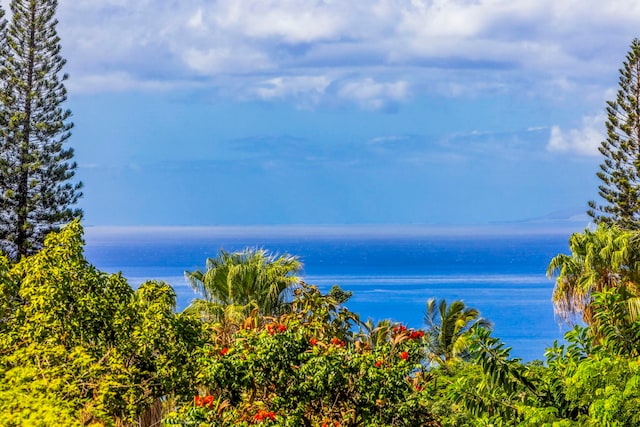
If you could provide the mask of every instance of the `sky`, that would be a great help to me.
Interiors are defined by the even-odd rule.
[[[69,144],[76,150],[77,176],[84,184],[81,203],[87,226],[178,226],[317,224],[395,224],[470,225],[572,219],[586,222],[587,201],[597,198],[598,145],[604,137],[605,105],[617,92],[618,73],[633,37],[640,36],[640,1],[631,0],[136,0],[59,0],[57,27],[66,63],[68,103],[75,126]],[[9,0],[0,0],[6,11]]]

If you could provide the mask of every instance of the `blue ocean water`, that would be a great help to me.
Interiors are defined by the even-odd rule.
[[[444,298],[449,302],[460,299],[467,305],[478,309],[494,326],[494,334],[512,348],[512,355],[526,360],[543,359],[545,349],[562,336],[566,327],[562,328],[554,316],[551,300],[553,282],[544,274],[552,257],[567,250],[568,232],[558,232],[452,233],[418,229],[385,230],[342,228],[325,228],[243,229],[239,228],[165,229],[86,229],[86,258],[103,271],[114,272],[121,271],[133,287],[149,279],[164,280],[176,288],[179,309],[185,308],[196,295],[184,279],[184,270],[204,269],[206,257],[215,257],[219,249],[233,251],[256,247],[299,256],[304,264],[304,280],[325,290],[336,284],[354,293],[346,305],[365,319],[370,318],[376,321],[389,318],[416,327],[423,327],[423,316],[428,298]]]

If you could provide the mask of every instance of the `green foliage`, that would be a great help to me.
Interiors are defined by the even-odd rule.
[[[509,357],[509,351],[498,339],[490,337],[487,331],[480,329],[472,350],[476,357],[476,363],[458,366],[459,371],[452,373],[447,389],[451,400],[466,410],[471,419],[471,425],[517,426],[636,426],[639,421],[636,408],[638,404],[640,359],[608,355],[604,349],[593,344],[593,339],[588,329],[577,326],[565,336],[566,344],[555,343],[547,352],[547,366],[537,363],[523,364]]]
[[[594,293],[622,287],[637,293],[637,284],[640,279],[640,240],[637,233],[623,230],[615,226],[611,227],[601,225],[594,231],[587,229],[582,233],[574,233],[569,240],[571,255],[560,254],[552,259],[546,273],[550,276],[558,274],[553,295],[554,310],[565,320],[572,321],[579,317],[590,325],[596,321],[592,305]]]
[[[429,357],[431,361],[440,364],[446,364],[456,359],[467,360],[470,356],[469,349],[472,344],[473,328],[490,328],[491,324],[485,319],[481,318],[478,310],[468,307],[461,301],[455,301],[447,307],[446,300],[442,299],[438,305],[434,298],[427,301],[427,309],[424,316],[424,320],[427,327],[427,344],[429,351]]]
[[[636,408],[640,391],[638,387],[640,359],[610,355],[600,347],[594,346],[587,328],[576,327],[565,336],[568,346],[555,344],[547,353],[548,369],[544,378],[547,385],[547,404],[554,403],[559,417],[574,421],[575,425],[596,426],[638,426],[639,419]],[[553,403],[548,397],[555,396]]]
[[[630,309],[629,299],[636,299],[635,295],[630,294],[626,287],[607,289],[593,295],[594,322],[591,329],[594,336],[605,351],[609,354],[636,357],[640,356],[640,322]]]
[[[16,367],[6,371],[0,371],[0,425],[7,426],[19,426],[48,427],[54,425],[62,425],[70,427],[81,426],[80,418],[76,416],[74,405],[68,400],[61,398],[57,393],[59,385],[43,377],[41,370],[32,365],[28,367]]]
[[[202,295],[204,299],[196,299],[187,310],[198,313],[208,319],[237,323],[255,309],[262,315],[278,314],[282,308],[285,301],[286,292],[300,282],[296,274],[300,272],[302,265],[298,259],[289,255],[275,256],[265,250],[247,249],[243,252],[229,253],[221,250],[216,258],[206,259],[206,271],[184,272],[194,289]]]
[[[626,229],[640,229],[640,164],[638,160],[640,153],[640,40],[634,38],[620,72],[619,87],[615,100],[607,102],[607,137],[598,149],[604,157],[597,175],[601,182],[598,193],[605,203],[601,205],[590,200],[588,213],[597,223],[616,224]]]
[[[528,404],[536,399],[536,390],[530,370],[517,359],[510,358],[510,348],[505,348],[504,344],[497,338],[492,337],[489,330],[479,327],[474,327],[469,351],[473,357],[475,363],[466,365],[463,371],[455,377],[448,389],[449,397],[452,401],[464,408],[468,413],[474,417],[477,423],[491,423],[487,425],[515,425],[525,419],[525,410]]]
[[[11,269],[11,276],[19,285],[18,297],[13,313],[17,344],[24,340],[31,342],[54,342],[69,347],[79,344],[89,344],[95,346],[114,344],[118,337],[114,335],[119,332],[108,327],[118,318],[122,317],[133,294],[131,289],[120,275],[107,275],[98,271],[86,262],[83,256],[82,228],[77,220],[58,233],[51,233],[46,240],[44,249],[30,257],[25,258]]]
[[[10,6],[12,14],[8,27],[0,24],[0,125],[0,224],[0,248],[16,260],[25,255],[35,253],[42,245],[46,235],[68,221],[81,216],[81,210],[71,208],[81,195],[81,183],[74,184],[70,182],[75,173],[76,164],[72,162],[73,150],[64,147],[73,125],[68,120],[72,112],[61,108],[67,97],[64,82],[68,76],[61,74],[65,61],[60,55],[60,41],[56,31],[57,21],[54,16],[57,8],[57,0],[12,0]]]
[[[576,233],[571,236],[569,243],[572,255],[557,255],[550,263],[548,274],[558,273],[553,298],[556,311],[566,320],[574,319],[579,316],[589,325],[589,332],[597,344],[601,345],[609,353],[634,357],[640,355],[640,322],[637,317],[640,306],[640,290],[637,285],[640,281],[640,236],[637,231],[625,231],[615,226],[609,227],[601,224],[595,231],[586,230],[582,233]]]
[[[54,407],[86,425],[94,422],[119,423],[123,425],[133,422],[156,406],[159,399],[176,394],[185,394],[192,388],[194,368],[192,354],[201,342],[201,322],[184,314],[175,315],[175,294],[172,288],[164,283],[147,282],[134,292],[119,274],[109,275],[98,271],[85,260],[83,254],[82,228],[78,220],[48,236],[42,250],[10,267],[7,261],[0,259],[0,283],[1,307],[5,316],[0,317],[0,327],[4,332],[0,337],[0,375],[21,380],[6,393],[32,393],[52,402],[64,402]],[[30,426],[37,421],[44,423],[51,412],[45,406],[42,413],[30,411],[29,406],[5,405],[0,413],[0,421],[10,416]],[[35,371],[38,376],[37,381],[29,381]]]

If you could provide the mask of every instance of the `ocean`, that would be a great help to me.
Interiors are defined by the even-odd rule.
[[[275,253],[297,255],[304,264],[303,280],[326,291],[336,284],[354,295],[345,305],[366,320],[392,319],[416,328],[421,328],[428,298],[464,301],[467,306],[477,308],[485,318],[493,323],[494,336],[500,337],[512,351],[512,356],[526,360],[543,359],[545,350],[556,340],[561,340],[565,329],[554,316],[551,298],[554,282],[545,275],[549,262],[556,254],[568,252],[567,244],[570,233],[565,230],[475,229],[453,229],[418,227],[292,227],[125,228],[87,227],[85,254],[88,261],[105,272],[122,272],[134,288],[148,279],[165,281],[173,286],[178,296],[178,310],[184,309],[196,296],[184,278],[184,272],[204,268],[206,257],[215,257],[219,250],[235,251],[250,247],[263,248]]]

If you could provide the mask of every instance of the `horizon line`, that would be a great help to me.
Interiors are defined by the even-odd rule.
[[[214,236],[239,237],[254,236],[290,236],[309,235],[333,237],[367,236],[371,237],[400,236],[450,236],[495,234],[500,235],[556,234],[580,232],[591,225],[581,220],[548,220],[546,221],[518,221],[478,224],[259,224],[243,225],[239,224],[219,225],[93,225],[85,226],[85,236],[94,237],[107,237],[111,235],[129,234],[141,237],[153,234],[156,238],[160,234],[166,237],[179,236],[183,237]]]

